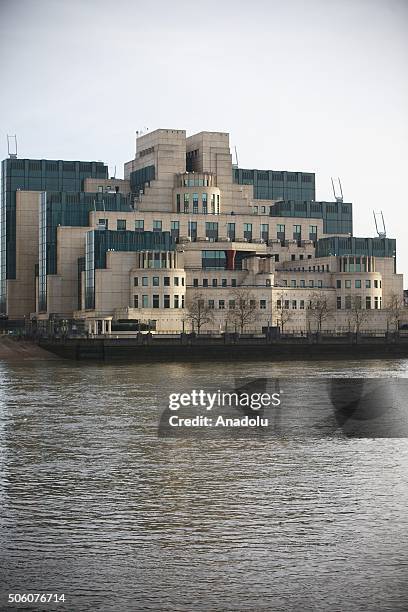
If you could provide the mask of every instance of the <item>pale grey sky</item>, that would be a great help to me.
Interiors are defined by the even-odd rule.
[[[372,209],[384,211],[388,236],[397,238],[398,271],[405,273],[405,288],[408,284],[408,6],[407,0],[254,0],[250,2],[211,0],[205,2],[128,0],[0,0],[0,158],[7,156],[6,133],[18,135],[19,157],[81,159],[102,159],[122,177],[123,163],[134,155],[134,131],[145,127],[186,129],[189,134],[203,130],[227,131],[237,147],[240,167],[316,171],[318,199],[332,199],[330,176],[341,176],[345,199],[354,203],[354,235],[375,236]]]

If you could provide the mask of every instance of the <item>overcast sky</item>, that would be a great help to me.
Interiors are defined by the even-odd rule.
[[[330,176],[341,176],[345,199],[354,203],[354,235],[375,236],[372,209],[384,211],[388,236],[397,238],[398,270],[406,275],[404,286],[408,287],[408,8],[407,0],[255,0],[249,2],[214,0],[203,2],[128,0],[0,0],[0,157],[7,157],[6,133],[18,135],[19,157],[102,160],[123,177],[123,163],[133,156],[135,130],[163,128],[186,129],[189,134],[203,130],[230,132],[231,144],[237,147],[240,167],[312,171],[316,173],[318,199],[332,199]]]

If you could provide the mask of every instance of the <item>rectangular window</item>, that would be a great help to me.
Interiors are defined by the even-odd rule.
[[[185,193],[184,196],[184,213],[189,213],[189,193]]]
[[[244,223],[244,238],[248,240],[251,240],[252,238],[252,223]]]
[[[322,288],[323,285],[322,280],[318,280],[318,288]]]
[[[208,304],[209,309],[214,309],[215,307],[215,302],[214,300],[210,300],[209,299]]]
[[[134,308],[138,308],[138,295],[134,295]]]
[[[366,279],[365,282],[365,288],[371,288],[371,281],[370,279]]]
[[[148,286],[148,277],[142,277],[142,286]]]
[[[197,222],[189,221],[188,224],[188,234],[192,242],[195,242],[197,239]]]
[[[276,305],[277,309],[281,309],[282,307],[282,301],[279,299],[278,298]]]
[[[337,279],[336,282],[336,286],[339,290],[341,287],[341,280]]]
[[[219,309],[223,309],[221,310],[225,309],[225,301],[223,300],[219,300]]]
[[[175,286],[179,286],[179,277],[174,277],[174,284]]]
[[[98,225],[101,226],[103,226],[106,231],[108,228],[108,219],[99,219],[98,221]]]
[[[310,225],[309,228],[309,239],[314,241],[317,240],[317,226],[313,225]]]
[[[237,285],[237,281],[234,277],[232,280],[231,278],[231,285],[232,287],[236,287]]]
[[[235,309],[235,300],[231,299],[230,301],[229,299],[229,309]]]
[[[306,308],[305,307],[305,303],[304,300],[300,300],[300,304],[299,308],[302,309]]]
[[[291,280],[291,285],[289,285],[293,288],[296,288],[296,280]]]
[[[159,277],[153,277],[152,282],[153,286],[159,286]]]
[[[377,296],[375,296],[374,299],[374,308],[377,309],[378,309],[379,301]]]
[[[269,238],[269,225],[267,224],[261,224],[261,228],[260,237],[261,239],[267,241]],[[263,208],[265,208],[264,206]]]
[[[164,286],[170,286],[170,277],[164,277]]]
[[[194,278],[193,281],[193,287],[198,287],[198,278]]]
[[[350,310],[351,308],[351,296],[349,295],[348,294],[345,298],[345,308],[346,310]]]
[[[202,251],[202,270],[225,270],[227,262],[226,257],[225,251],[217,250],[208,250]]]
[[[117,229],[118,231],[122,231],[126,230],[126,220],[124,219],[117,219]]]
[[[227,235],[230,239],[232,241],[236,240],[235,239],[235,223],[228,223],[227,226]]]
[[[142,308],[148,308],[149,306],[149,302],[148,295],[142,295]]]
[[[337,299],[337,309],[341,309],[342,305],[341,303],[342,301],[340,296],[338,296]]]
[[[306,280],[302,279],[300,281],[300,286],[301,288],[305,288],[306,284],[305,285],[305,281]]]
[[[203,214],[207,214],[208,212],[208,208],[207,193],[202,193],[202,212]]]
[[[138,285],[138,277],[134,277],[134,286],[137,287]]]
[[[355,288],[361,288],[361,281],[360,279],[356,279],[355,282]]]
[[[170,295],[166,294],[164,296],[164,308],[170,308]]]
[[[179,195],[179,192],[176,196],[176,210],[179,214],[181,211],[180,194]]]
[[[285,238],[285,224],[277,224],[277,239],[282,240],[286,239]]]
[[[378,288],[378,280],[374,280],[374,288]]]
[[[261,299],[260,302],[260,309],[266,309],[266,301],[265,299]]]
[[[206,222],[205,225],[206,236],[209,240],[211,242],[215,242],[218,238],[218,223],[216,222]]]
[[[351,288],[351,280],[345,280],[345,287],[346,289]]]
[[[142,220],[138,219],[140,220],[135,220],[135,231],[143,231],[144,229],[144,220]]]
[[[198,193],[193,193],[193,214],[198,214]]]
[[[153,231],[162,231],[162,221],[160,220],[153,220]]]
[[[203,281],[203,287],[208,287],[208,279],[204,278]]]
[[[291,261],[295,261],[296,259],[296,255],[295,254],[291,254]]]
[[[292,309],[297,309],[297,302],[296,300],[292,300]]]
[[[153,297],[153,308],[160,308],[160,298],[158,294],[154,294]]]
[[[215,214],[215,194],[211,194],[211,214]]]
[[[217,287],[218,283],[218,281],[215,277],[213,280],[212,278],[212,285],[213,287]]]
[[[301,238],[301,225],[296,225],[293,225],[293,239],[296,240],[300,240]]]
[[[179,308],[179,297],[180,296],[176,295],[174,297],[174,308]]]
[[[221,282],[221,286],[223,287],[227,287],[227,279],[222,279]]]
[[[312,288],[314,287],[314,282],[313,280],[309,280],[309,287]]]
[[[371,296],[366,296],[366,309],[371,309]]]
[[[288,300],[284,300],[284,309],[289,309],[290,303],[290,301]]]

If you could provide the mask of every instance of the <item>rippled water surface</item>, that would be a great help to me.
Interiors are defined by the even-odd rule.
[[[0,363],[0,503],[1,609],[7,609],[6,593],[65,593],[65,604],[59,604],[58,610],[167,611],[300,611],[305,610],[394,612],[408,609],[408,439],[345,439],[335,434],[327,439],[160,439],[157,435],[158,420],[171,391],[206,387],[210,384],[232,384],[237,377],[294,376],[408,377],[408,360],[350,362],[201,364],[74,364],[62,361],[22,364]],[[26,609],[54,609],[51,605]]]

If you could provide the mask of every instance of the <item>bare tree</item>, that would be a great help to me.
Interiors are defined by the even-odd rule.
[[[286,324],[292,317],[292,313],[289,308],[290,307],[285,308],[285,302],[287,302],[289,307],[289,300],[285,299],[287,297],[282,292],[277,299],[276,316],[276,321],[281,333],[284,333],[284,328]]]
[[[214,321],[214,314],[213,310],[209,308],[207,299],[206,301],[202,293],[196,292],[187,300],[186,307],[186,319],[190,321],[193,331],[195,328],[199,335],[202,327],[203,326]]]
[[[323,292],[314,292],[311,296],[308,310],[309,316],[315,320],[317,325],[317,331],[320,332],[322,331],[323,324],[327,319],[331,317],[334,311],[334,308],[331,302],[329,295]]]
[[[369,316],[370,310],[364,309],[362,307],[362,297],[358,295],[350,296],[350,308],[348,314],[348,318],[349,330],[353,329],[357,335],[359,334],[363,325],[367,320]]]
[[[392,293],[387,301],[386,305],[387,321],[387,327],[390,322],[394,325],[395,331],[398,331],[399,327],[399,321],[401,314],[404,309],[404,304],[403,297],[396,293]]]
[[[228,314],[228,318],[234,325],[240,329],[240,333],[243,333],[246,327],[257,320],[258,316],[256,305],[256,298],[249,288],[244,287],[240,287],[235,289],[232,293],[235,304],[234,308],[230,309]]]

